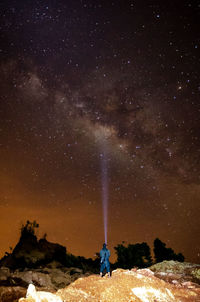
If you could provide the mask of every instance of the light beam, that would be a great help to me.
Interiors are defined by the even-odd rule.
[[[100,153],[101,167],[101,175],[102,193],[102,204],[103,216],[104,230],[104,235],[106,245],[107,243],[108,223],[108,161],[107,157],[106,144],[103,144],[102,151],[101,155]]]

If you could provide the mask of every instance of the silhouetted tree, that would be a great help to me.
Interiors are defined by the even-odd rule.
[[[127,269],[133,268],[135,266],[141,268],[150,266],[152,263],[152,261],[150,249],[146,242],[142,242],[144,243],[130,244],[127,247],[122,244],[117,245],[117,246],[113,248],[116,250],[117,256],[117,261],[116,266]]]
[[[28,219],[25,225],[23,224],[22,223],[21,230],[21,237],[22,237],[29,235],[33,235],[34,237],[35,233],[35,229],[39,227],[39,225],[35,220],[32,222],[31,223]]]
[[[163,243],[160,239],[156,238],[154,241],[154,251],[155,259],[156,263],[161,262],[165,260],[173,260],[182,262],[184,261],[184,257],[181,253],[177,254],[171,248],[167,248],[165,243]]]

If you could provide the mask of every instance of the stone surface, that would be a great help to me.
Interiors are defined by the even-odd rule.
[[[15,283],[22,284],[20,285],[26,284],[25,286],[27,287],[31,282],[39,287],[43,287],[50,290],[51,289],[53,288],[54,290],[54,287],[51,281],[51,275],[49,274],[45,274],[40,272],[34,271],[27,271],[23,272],[16,272],[12,274],[10,278],[14,281],[15,279]]]
[[[20,297],[24,297],[26,294],[26,289],[22,287],[16,286],[9,287],[7,286],[0,286],[0,301],[3,302],[16,302],[18,301]]]
[[[57,295],[61,296],[62,299],[66,301],[100,301],[104,302],[115,301],[115,302],[122,301],[152,302],[158,301],[161,302],[200,302],[200,288],[178,287],[168,283],[154,276],[152,272],[148,270],[139,270],[139,272],[134,270],[124,270],[118,269],[112,273],[112,278],[104,277],[103,279],[96,275],[92,275],[86,278],[80,278],[66,288],[58,290]]]
[[[178,281],[179,283],[188,281],[200,284],[200,265],[185,262],[171,261],[164,261],[160,263],[155,264],[149,268],[154,272],[156,276],[168,282],[175,283],[174,281]]]
[[[10,272],[9,268],[5,267],[1,267],[0,270],[0,286],[3,285],[5,285],[7,281],[10,276]]]
[[[200,268],[195,268],[191,273],[194,278],[199,280],[200,283]]]
[[[21,302],[25,301],[40,302],[63,302],[63,301],[60,297],[55,295],[55,294],[50,293],[41,291],[36,291],[36,289],[34,285],[32,284],[30,284],[27,291],[26,298],[20,298],[19,301]]]
[[[100,279],[99,275],[91,275],[91,273],[83,274],[83,270],[72,267],[71,268],[61,267],[58,268],[59,264],[51,265],[53,266],[38,269],[21,271],[17,270],[14,273],[5,267],[0,269],[0,302],[16,302],[21,297],[25,297],[28,286],[31,282],[36,288],[38,294],[34,297],[29,295],[21,301],[44,302],[56,301],[51,294],[56,292],[56,297],[60,297],[61,301],[100,301],[104,302],[115,301],[160,302],[200,302],[200,285],[195,281],[198,281],[199,267],[198,265],[187,263],[178,263],[174,261],[165,261],[151,267],[151,269],[138,269],[126,270],[118,269],[112,272],[112,278],[106,276]]]
[[[67,268],[63,267],[59,268],[45,268],[30,270],[27,269],[23,271],[17,270],[11,272],[8,268],[2,267],[0,270],[0,289],[4,288],[3,289],[4,295],[7,289],[8,295],[12,288],[24,288],[25,292],[30,283],[34,284],[38,289],[46,291],[54,292],[59,289],[65,287],[74,281],[81,276],[83,276],[83,271],[79,269],[73,268]],[[0,301],[1,302],[1,298]]]
[[[49,272],[51,280],[51,281],[54,287],[54,288],[58,289],[59,288],[65,287],[65,286],[70,284],[73,280],[74,281],[71,277],[69,273],[65,273],[62,271],[58,269],[53,269]]]

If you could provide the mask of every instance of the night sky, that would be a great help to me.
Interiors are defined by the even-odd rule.
[[[199,28],[200,12],[200,1],[154,1],[134,0],[130,1],[70,0],[12,0],[8,1],[2,0],[0,7],[0,152],[0,256],[17,244],[21,224],[34,219],[40,224],[39,237],[47,233],[47,240],[63,244],[72,254],[92,257],[101,248],[104,241],[102,206],[102,176],[102,157],[106,156],[108,203],[108,245],[114,258],[113,247],[122,242],[129,243],[147,242],[151,246],[157,236],[176,252],[182,252],[187,261],[199,263],[200,259],[200,84],[200,32]]]

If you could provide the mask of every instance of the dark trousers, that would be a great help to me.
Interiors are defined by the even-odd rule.
[[[109,261],[103,261],[105,262],[101,263],[100,272],[102,273],[106,267],[106,271],[109,272],[110,272],[110,265]]]

